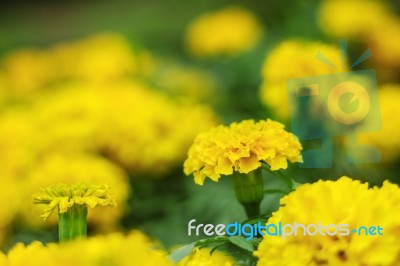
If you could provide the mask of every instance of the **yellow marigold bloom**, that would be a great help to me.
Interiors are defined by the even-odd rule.
[[[382,86],[378,92],[380,105],[380,113],[382,121],[382,128],[375,132],[364,133],[359,135],[360,143],[371,145],[380,149],[382,156],[382,160],[385,162],[392,162],[399,158],[400,154],[400,140],[398,136],[400,131],[398,126],[400,122],[400,111],[399,107],[400,95],[400,84],[387,84]]]
[[[0,266],[7,266],[6,261],[6,257],[0,250]]]
[[[217,251],[216,251],[211,254],[210,255],[210,250],[206,248],[200,249],[197,248],[188,256],[181,260],[178,264],[178,266],[231,266],[235,265],[235,264],[234,260],[230,257],[221,252]]]
[[[31,49],[25,49],[23,50],[16,51],[10,54],[5,58],[3,63],[4,65],[5,79],[6,89],[10,90],[11,95],[19,96],[23,96],[31,92],[42,88],[48,84],[55,76],[55,68],[53,60],[51,56],[48,52]]]
[[[261,88],[261,97],[264,103],[272,109],[281,119],[289,119],[289,112],[287,91],[286,84],[289,79],[296,78],[315,76],[330,74],[340,71],[342,67],[342,60],[339,48],[330,45],[317,42],[309,42],[293,40],[289,40],[282,43],[271,51],[265,60],[262,71],[263,81]],[[316,57],[317,53],[321,53],[335,65],[336,69],[320,61]]]
[[[24,191],[24,198],[25,202],[31,201],[33,196],[42,188],[51,186],[58,183],[73,184],[83,182],[87,184],[108,184],[112,189],[115,200],[118,204],[116,207],[107,209],[107,215],[104,215],[104,210],[101,208],[96,208],[89,211],[88,216],[88,224],[97,231],[115,231],[125,210],[125,203],[130,193],[130,189],[127,176],[123,169],[111,162],[98,156],[88,155],[77,153],[73,154],[48,153],[39,161],[35,167],[30,169],[30,173],[24,181],[22,185],[22,191]],[[51,216],[45,224],[39,216],[43,211],[43,207],[39,205],[22,204],[19,213],[26,225],[38,227],[53,226],[57,223],[57,216]]]
[[[397,70],[400,65],[400,19],[396,18],[395,20],[388,22],[384,25],[375,31],[371,32],[368,44],[371,48],[374,54],[373,59],[377,64],[378,69],[381,74],[388,76],[384,78],[391,78],[396,81],[398,74]]]
[[[135,73],[137,67],[136,57],[129,44],[123,36],[116,34],[110,34],[105,33],[86,37],[88,38],[72,42],[63,43],[52,48],[52,52],[58,65],[60,76],[73,77],[95,82],[114,80]]]
[[[159,245],[139,231],[134,231],[125,236],[118,233],[111,234],[106,236],[98,236],[87,239],[81,239],[65,243],[61,245],[51,244],[45,246],[39,242],[35,242],[27,246],[22,244],[18,244],[9,251],[5,259],[8,266],[42,265],[57,266],[68,266],[72,265],[77,266],[90,266],[109,265],[130,266],[134,265],[153,266],[173,266],[172,262],[168,258],[166,252],[161,249]]]
[[[95,151],[98,147],[98,132],[101,131],[101,123],[105,111],[103,101],[97,90],[99,86],[95,86],[82,82],[72,82],[72,83],[55,87],[54,90],[42,92],[33,97],[31,110],[27,110],[30,120],[34,125],[37,138],[35,143],[39,152],[43,154],[54,152],[63,152],[67,153],[81,151]],[[45,136],[40,133],[46,132]]]
[[[7,266],[23,266],[28,264],[31,265],[45,265],[54,266],[58,265],[63,266],[72,265],[67,263],[71,261],[62,261],[58,258],[57,260],[58,246],[52,245],[49,247],[44,246],[41,242],[36,241],[26,246],[21,243],[17,243],[8,253],[5,259]]]
[[[368,188],[368,184],[353,180],[347,177],[343,177],[336,181],[319,181],[313,184],[301,185],[293,192],[281,199],[281,208],[273,214],[268,223],[292,224],[295,222],[306,225],[319,223],[324,226],[331,224],[348,224],[350,230],[363,226],[382,226],[384,236],[370,236],[353,234],[351,230],[349,235],[324,235],[304,236],[300,228],[297,236],[293,235],[284,237],[278,236],[265,236],[254,254],[259,258],[257,266],[272,265],[331,265],[382,265],[391,266],[400,265],[400,187],[385,181],[382,188]]]
[[[75,205],[85,205],[89,208],[93,208],[98,205],[105,206],[115,206],[116,204],[115,199],[108,194],[109,186],[107,185],[89,185],[82,183],[81,184],[73,185],[60,184],[48,187],[43,189],[43,195],[34,197],[34,204],[42,204],[49,205],[42,216],[42,218],[47,219],[51,214],[57,207],[59,213],[65,213],[70,208]]]
[[[261,33],[261,28],[258,21],[253,14],[248,11],[238,7],[229,7],[222,10],[204,14],[194,20],[187,30],[186,41],[188,48],[193,55],[203,57],[221,55],[230,55],[240,53],[249,49],[256,44],[260,37]]]
[[[336,37],[357,38],[365,38],[372,32],[378,32],[383,29],[387,21],[391,19],[391,13],[383,1],[365,0],[327,0],[322,2],[322,5],[319,12],[319,22],[323,29],[328,33]]]
[[[241,173],[248,173],[260,167],[262,163],[268,164],[272,170],[287,169],[287,159],[291,162],[301,162],[302,158],[300,154],[302,147],[296,136],[284,130],[284,125],[269,119],[265,121],[254,122],[253,120],[245,120],[239,123],[233,123],[228,127],[222,125],[212,129],[207,132],[199,134],[190,148],[188,152],[188,157],[184,163],[184,171],[186,175],[193,174],[196,184],[202,185],[206,177],[217,182],[221,175],[230,175],[235,171]]]
[[[185,153],[196,135],[200,132],[208,129],[216,124],[217,119],[212,110],[206,106],[189,102],[175,102],[164,95],[156,92],[139,83],[125,83],[114,87],[113,90],[103,90],[101,95],[106,99],[105,108],[109,111],[105,113],[104,125],[99,133],[101,140],[101,148],[108,157],[120,163],[134,173],[159,174],[167,171],[184,160]]]
[[[209,73],[200,69],[184,67],[170,62],[161,62],[159,68],[159,72],[155,79],[156,85],[164,90],[173,97],[193,100],[197,102],[210,102],[215,94],[217,86],[213,76]]]

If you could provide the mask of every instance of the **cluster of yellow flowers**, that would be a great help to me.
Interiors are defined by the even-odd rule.
[[[301,145],[295,136],[285,130],[283,125],[269,119],[265,121],[254,122],[253,120],[245,120],[239,123],[233,123],[228,127],[222,125],[212,129],[209,131],[198,135],[189,150],[187,159],[184,163],[184,171],[186,176],[193,173],[196,184],[202,185],[206,177],[217,182],[221,175],[229,175],[236,171],[240,173],[248,173],[260,167],[264,163],[268,164],[272,170],[287,169],[287,159],[291,162],[301,162],[302,158],[300,152],[302,148]]]
[[[343,177],[336,181],[321,181],[311,184],[305,184],[299,187],[293,192],[281,199],[281,206],[267,222],[274,223],[292,224],[295,222],[307,225],[318,222],[325,226],[329,224],[348,224],[350,230],[364,226],[379,226],[383,228],[384,237],[356,235],[352,234],[343,236],[337,235],[333,236],[325,235],[304,236],[301,232],[296,235],[281,237],[264,237],[254,255],[259,258],[258,266],[270,265],[351,265],[381,265],[394,266],[400,264],[400,190],[399,186],[386,181],[381,188],[368,188],[368,184],[353,180],[347,177]]]
[[[53,244],[49,244],[45,246],[39,242],[35,242],[27,246],[20,244],[15,245],[8,253],[7,256],[2,256],[3,261],[0,265],[9,266],[36,265],[47,265],[51,266],[72,265],[92,266],[109,265],[143,265],[152,266],[156,265],[165,266],[171,266],[173,265],[168,258],[166,252],[161,249],[158,244],[154,242],[142,233],[138,231],[134,231],[126,236],[116,233],[105,236],[98,236],[84,240],[79,240],[61,244],[63,245]]]
[[[0,85],[4,86],[5,96],[1,98],[0,125],[0,159],[1,179],[10,186],[2,186],[0,198],[7,202],[10,197],[16,199],[10,204],[3,204],[1,210],[2,218],[0,222],[0,242],[6,237],[8,228],[17,217],[27,226],[45,226],[39,217],[42,210],[40,206],[32,206],[32,197],[40,188],[59,183],[71,184],[80,182],[109,184],[115,195],[117,208],[109,208],[109,215],[103,215],[101,210],[96,209],[89,213],[88,222],[92,229],[106,231],[115,231],[126,207],[125,203],[130,193],[129,176],[137,178],[144,174],[148,176],[158,176],[178,166],[184,159],[187,149],[197,134],[215,125],[217,119],[210,107],[184,97],[175,98],[154,89],[147,84],[144,77],[152,74],[156,63],[147,52],[133,50],[127,41],[121,36],[112,34],[91,36],[83,40],[56,45],[45,50],[25,50],[17,51],[3,60],[0,71]],[[56,217],[50,217],[47,225],[54,226],[56,222]],[[176,86],[172,83],[163,87]]]
[[[319,19],[321,27],[329,34],[335,37],[344,38],[350,38],[366,44],[371,48],[374,54],[373,60],[378,64],[375,66],[382,70],[382,74],[387,78],[396,78],[396,72],[391,73],[392,69],[400,67],[400,20],[385,1],[365,0],[324,0],[319,12]]]
[[[235,6],[233,7],[228,7],[224,9],[204,14],[193,21],[187,30],[186,43],[190,52],[194,55],[200,57],[209,57],[223,55],[232,55],[241,53],[253,47],[261,37],[261,27],[258,21],[252,13],[244,9]]]
[[[335,73],[342,70],[342,63],[346,64],[341,57],[340,50],[336,47],[318,42],[310,42],[295,40],[288,40],[281,43],[269,53],[266,59],[262,70],[263,82],[261,88],[261,97],[265,104],[272,109],[277,116],[283,119],[289,119],[289,110],[286,83],[289,79],[296,78],[316,76]],[[336,68],[324,63],[316,58],[317,53],[321,53],[334,64]]]
[[[14,246],[6,255],[0,252],[0,266],[46,265],[51,266],[95,266],[108,265],[129,266],[133,265],[154,266],[202,266],[206,265],[213,266],[233,266],[233,259],[218,251],[211,254],[209,249],[196,250],[190,255],[186,257],[177,264],[173,263],[159,244],[155,242],[139,231],[133,231],[126,235],[115,233],[103,236],[98,236],[87,239],[71,241],[60,245],[51,243],[46,246],[39,242],[34,242],[27,246],[21,243]]]

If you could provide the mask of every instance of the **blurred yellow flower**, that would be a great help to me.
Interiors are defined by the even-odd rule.
[[[273,215],[267,223],[276,223],[280,222],[290,224],[295,222],[306,225],[320,223],[325,226],[329,224],[349,224],[349,230],[363,226],[382,226],[384,237],[375,236],[349,235],[342,236],[338,234],[334,236],[322,235],[305,236],[301,233],[283,238],[279,236],[268,236],[264,237],[255,253],[259,260],[257,265],[261,266],[268,265],[341,265],[384,265],[391,266],[400,265],[400,190],[398,186],[385,181],[382,188],[375,187],[368,190],[368,184],[363,184],[347,177],[343,177],[336,181],[319,181],[313,184],[300,185],[295,191],[284,197],[280,200],[281,206]]]
[[[86,37],[88,38],[72,42],[63,43],[55,46],[51,51],[58,66],[60,77],[72,77],[89,81],[96,82],[113,80],[124,77],[130,74],[134,74],[137,69],[136,60],[136,56],[127,40],[123,36],[116,34],[104,33]]]
[[[216,93],[216,83],[212,75],[208,72],[191,67],[177,65],[170,62],[165,62],[163,66],[161,62],[160,70],[155,79],[156,85],[165,91],[174,98],[179,98],[191,100],[197,102],[211,102]]]
[[[103,98],[99,95],[97,87],[87,83],[82,83],[74,82],[74,83],[57,86],[54,90],[42,92],[33,97],[31,108],[29,115],[31,120],[34,124],[35,130],[39,135],[35,143],[40,154],[45,154],[53,152],[63,152],[68,153],[81,151],[85,152],[90,151],[92,152],[98,150],[98,132],[101,131],[101,122],[105,112]],[[46,131],[46,135],[41,133]]]
[[[380,73],[381,79],[388,80],[396,79],[397,73],[392,69],[400,66],[400,20],[386,1],[364,0],[325,0],[322,3],[319,13],[319,19],[321,27],[329,34],[336,37],[353,39],[365,45],[372,50],[374,55],[372,59],[376,63],[375,67]]]
[[[109,186],[107,185],[88,185],[84,183],[81,183],[72,185],[58,184],[42,189],[42,195],[38,195],[34,197],[34,204],[44,204],[48,206],[41,218],[47,219],[56,207],[59,213],[65,213],[67,210],[75,205],[84,205],[89,208],[93,208],[99,205],[104,206],[116,206],[115,199],[108,194]]]
[[[385,25],[391,18],[391,13],[386,5],[385,1],[365,0],[324,0],[322,3],[319,13],[319,21],[322,28],[329,34],[336,37],[345,38],[365,38],[372,32],[378,32],[383,29]]]
[[[382,121],[382,129],[375,132],[365,133],[359,134],[360,143],[371,145],[380,149],[382,156],[382,161],[387,162],[393,162],[400,158],[400,140],[398,136],[400,131],[398,126],[400,122],[400,111],[399,107],[400,95],[400,84],[386,84],[381,87],[378,92],[380,107],[380,113]]]
[[[191,23],[188,28],[186,38],[186,43],[190,52],[194,55],[200,57],[204,57],[222,55],[231,55],[240,53],[253,47],[257,42],[261,35],[261,27],[255,16],[248,11],[238,7],[229,7],[218,11],[207,13],[200,16]]]
[[[179,161],[183,160],[188,147],[198,133],[208,129],[216,124],[216,117],[212,110],[206,106],[192,103],[178,103],[159,93],[154,92],[142,84],[128,82],[117,85],[111,90],[102,91],[107,111],[103,123],[102,130],[98,133],[101,140],[101,148],[106,156],[118,162],[134,173],[159,174],[178,165]]]
[[[6,89],[9,89],[12,96],[25,96],[29,93],[41,89],[49,84],[49,83],[55,76],[55,67],[53,59],[49,53],[45,51],[41,51],[33,49],[24,49],[9,54],[4,60],[3,65],[5,76],[5,81]]]
[[[230,257],[221,252],[217,251],[216,251],[211,254],[210,253],[210,249],[205,248],[199,249],[197,248],[188,256],[181,260],[178,264],[178,266],[231,266],[235,265],[235,264],[234,260]]]
[[[161,250],[158,244],[154,242],[142,233],[138,231],[134,231],[126,236],[118,233],[112,234],[105,236],[99,236],[83,240],[72,241],[61,245],[53,244],[49,244],[45,246],[39,242],[35,242],[27,246],[20,243],[14,246],[8,253],[5,259],[7,266],[43,265],[54,266],[94,266],[109,265],[130,266],[134,265],[153,266],[172,266],[173,264],[169,260],[165,251]]]
[[[323,75],[343,71],[348,67],[342,68],[342,63],[347,64],[342,61],[340,50],[336,47],[318,42],[309,42],[293,40],[289,40],[283,42],[269,53],[264,63],[262,71],[263,81],[261,88],[261,96],[264,103],[273,110],[278,117],[285,119],[289,119],[289,112],[287,91],[286,84],[288,79]],[[334,64],[336,68],[326,64],[316,58],[317,53],[321,53]]]
[[[256,122],[252,120],[245,120],[239,123],[233,123],[228,127],[222,125],[200,134],[196,138],[188,152],[188,157],[184,163],[184,171],[186,175],[193,174],[194,178],[196,184],[202,185],[206,177],[217,182],[221,175],[230,175],[235,171],[241,173],[248,173],[260,167],[264,163],[268,164],[272,170],[287,169],[287,159],[291,162],[301,162],[302,158],[300,154],[302,147],[296,136],[286,131],[283,125],[277,122],[269,120]]]
[[[378,30],[371,32],[368,44],[371,48],[374,54],[373,59],[377,65],[378,73],[382,73],[387,80],[397,80],[398,76],[398,69],[400,66],[400,18],[395,20],[391,21],[379,28]]]

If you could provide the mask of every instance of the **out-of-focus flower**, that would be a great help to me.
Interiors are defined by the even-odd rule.
[[[6,261],[6,257],[0,250],[0,266],[7,266],[6,262],[7,260]]]
[[[161,173],[176,166],[178,162],[184,159],[185,153],[190,144],[198,133],[208,129],[217,123],[215,115],[207,106],[190,103],[177,103],[166,97],[147,88],[142,84],[136,83],[124,83],[117,86],[112,90],[103,91],[106,101],[106,115],[102,129],[99,133],[102,140],[101,147],[107,156],[123,165],[134,173],[141,173],[154,174]]]
[[[60,86],[49,92],[43,92],[33,98],[32,109],[29,114],[30,118],[34,124],[36,131],[40,134],[36,141],[36,145],[39,153],[43,155],[52,152],[63,152],[68,153],[81,151],[85,152],[89,151],[94,152],[98,147],[98,140],[97,136],[101,130],[101,125],[105,110],[103,99],[98,91],[98,87],[85,83],[76,83]]]
[[[318,265],[322,264],[331,265],[398,265],[400,261],[400,190],[398,186],[385,181],[382,188],[375,187],[368,190],[368,184],[363,184],[347,177],[343,177],[336,181],[319,181],[313,184],[301,185],[293,192],[281,199],[281,208],[269,219],[268,223],[275,223],[292,224],[297,223],[307,225],[319,223],[324,226],[331,224],[348,224],[349,235],[328,235],[325,230],[325,235],[304,236],[301,232],[296,235],[287,236],[283,238],[279,236],[275,237],[268,236],[263,239],[254,255],[259,258],[258,265]],[[350,230],[364,226],[378,226],[382,227],[384,236],[365,236],[353,234]]]
[[[47,219],[56,207],[59,213],[64,213],[66,212],[75,205],[83,205],[90,208],[94,208],[98,205],[105,206],[116,206],[115,199],[108,195],[109,185],[89,185],[82,183],[73,185],[59,184],[53,186],[47,187],[43,189],[43,195],[34,196],[34,204],[44,204],[48,206],[41,218]]]
[[[124,77],[129,74],[133,74],[137,70],[136,59],[135,55],[126,39],[122,36],[117,34],[97,34],[89,37],[85,39],[74,42],[65,43],[54,47],[52,52],[58,65],[60,75],[66,77],[71,77],[96,82],[113,80]]]
[[[378,64],[374,65],[385,80],[392,80],[398,76],[392,69],[400,66],[400,20],[391,10],[385,1],[363,0],[325,0],[322,4],[319,14],[319,18],[321,26],[327,33],[335,37],[346,38],[353,39],[364,44],[371,49],[374,54],[373,60]]]
[[[160,70],[155,79],[156,85],[175,98],[180,98],[193,100],[197,102],[208,102],[213,99],[216,89],[216,83],[211,74],[199,69],[181,66],[174,64],[170,62],[166,62],[165,65],[160,65]]]
[[[240,53],[249,49],[255,45],[259,39],[261,34],[261,26],[253,14],[248,11],[238,7],[229,7],[222,10],[204,14],[194,20],[187,30],[186,41],[188,48],[193,55],[200,57],[205,57],[221,55],[231,55]]]
[[[384,1],[364,0],[324,0],[322,3],[319,13],[319,21],[321,26],[327,33],[336,37],[347,38],[365,38],[372,32],[378,32],[383,29],[385,24],[391,19],[391,13],[386,5]]]
[[[2,147],[0,150],[0,170],[1,176],[13,177],[16,179],[22,179],[27,173],[29,168],[34,164],[36,155],[38,136],[32,119],[29,117],[27,108],[21,107],[11,107],[4,110],[0,115],[0,146]]]
[[[289,79],[322,75],[335,73],[340,71],[342,67],[342,60],[339,48],[330,45],[317,42],[308,42],[293,40],[289,40],[282,43],[268,54],[262,70],[263,81],[261,89],[261,96],[264,103],[270,107],[280,118],[285,119],[289,118],[288,98],[286,84]],[[326,64],[316,58],[317,53],[321,53],[334,64],[336,68]]]
[[[400,19],[396,19],[387,23],[377,30],[372,32],[368,41],[368,44],[371,48],[374,54],[373,59],[377,64],[377,67],[380,72],[387,76],[386,79],[392,79],[398,78],[398,72],[396,72],[400,66]]]
[[[27,246],[21,243],[16,244],[8,253],[5,259],[6,262],[5,265],[10,266],[21,266],[29,264],[32,265],[46,265],[53,266],[58,265],[65,266],[70,265],[71,259],[68,261],[58,261],[56,256],[58,255],[58,246],[52,244],[48,247],[44,246],[41,242],[36,241]]]
[[[399,130],[398,126],[400,122],[400,111],[399,107],[400,95],[400,84],[387,84],[382,86],[378,92],[380,105],[380,113],[382,121],[382,129],[378,131],[361,134],[359,135],[360,143],[371,145],[380,149],[382,156],[382,161],[387,162],[392,162],[400,158],[400,140],[398,136]]]
[[[58,183],[73,184],[81,182],[96,184],[102,183],[107,184],[112,188],[118,207],[107,209],[107,215],[104,215],[104,211],[98,208],[91,210],[88,214],[88,220],[89,226],[94,226],[95,229],[102,231],[111,231],[115,230],[124,211],[125,207],[125,203],[129,194],[129,186],[126,174],[121,168],[109,161],[97,156],[81,154],[61,154],[53,153],[46,156],[37,162],[37,166],[31,169],[31,172],[24,182],[23,188],[25,192],[27,202],[32,200],[32,198],[41,188],[50,186]],[[39,217],[43,210],[43,206],[33,206],[29,204],[23,204],[20,214],[26,224],[37,226],[45,226]],[[52,226],[57,223],[57,216],[51,216],[46,224]]]
[[[61,245],[51,244],[45,246],[38,242],[35,242],[27,246],[22,244],[18,244],[9,251],[5,259],[8,266],[20,266],[27,265],[27,261],[31,265],[67,266],[71,265],[82,266],[90,266],[113,265],[128,266],[135,265],[152,266],[156,265],[163,266],[172,266],[173,264],[169,260],[166,253],[153,241],[139,231],[134,231],[126,236],[119,234],[112,234],[105,236],[99,236],[83,240],[72,241]]]
[[[10,54],[3,60],[3,65],[5,76],[5,83],[14,96],[24,96],[33,91],[35,91],[44,87],[55,77],[55,68],[53,60],[50,54],[46,52],[32,49],[26,49],[24,50],[20,50]]]
[[[232,172],[248,173],[260,167],[264,163],[268,164],[272,170],[287,169],[287,159],[291,162],[300,162],[302,159],[300,152],[302,148],[301,145],[295,136],[285,130],[283,125],[269,119],[265,121],[254,122],[253,120],[245,120],[239,123],[233,123],[228,127],[221,125],[197,136],[188,153],[188,157],[184,164],[184,171],[186,175],[193,174],[196,184],[202,185],[206,177],[217,182],[221,175],[229,175],[234,173]]]
[[[206,248],[202,248],[204,249],[196,249],[188,256],[181,260],[178,264],[178,266],[205,266],[203,265],[212,266],[232,266],[235,264],[233,259],[230,257],[221,252],[217,251],[216,251],[211,254],[210,255],[210,250]]]

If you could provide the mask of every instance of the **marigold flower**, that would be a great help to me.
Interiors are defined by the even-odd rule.
[[[319,21],[321,26],[327,33],[336,37],[358,38],[367,36],[372,32],[378,31],[379,32],[390,18],[391,13],[390,12],[384,1],[358,0],[336,0],[334,1],[323,1],[319,13]]]
[[[357,235],[350,231],[348,235],[310,235],[304,236],[300,228],[297,235],[287,236],[283,238],[279,236],[265,236],[254,255],[259,258],[257,266],[272,265],[345,265],[400,265],[400,187],[385,181],[381,188],[368,188],[368,184],[353,180],[347,177],[343,177],[336,181],[325,181],[321,180],[312,184],[301,185],[293,192],[281,199],[281,207],[273,215],[267,223],[295,224],[294,222],[306,225],[319,223],[325,226],[332,224],[348,224],[348,229],[352,230],[361,226],[379,226],[383,228],[384,237],[374,236]]]
[[[295,136],[284,129],[284,125],[269,119],[256,122],[252,120],[245,120],[239,123],[233,123],[228,127],[221,125],[197,136],[188,153],[188,157],[184,163],[184,171],[186,175],[193,174],[196,184],[202,185],[206,177],[217,182],[221,175],[231,175],[234,171],[246,174],[260,167],[264,163],[268,164],[273,171],[287,168],[287,159],[291,162],[301,162],[302,158],[300,152],[302,148],[300,143]]]
[[[228,7],[228,8],[218,11],[201,15],[201,16],[192,22],[187,31],[186,42],[189,49],[192,54],[201,57],[221,55],[230,55],[239,53],[250,49],[259,40],[261,33],[261,26],[253,14],[248,11],[238,7]]]
[[[42,217],[46,220],[56,207],[58,208],[59,216],[59,241],[63,242],[79,238],[85,238],[87,234],[87,211],[88,207],[93,208],[98,205],[107,206],[115,206],[116,204],[115,200],[107,194],[109,187],[108,185],[88,185],[82,183],[73,185],[60,184],[43,189],[44,195],[34,197],[34,204],[45,204],[49,205]]]
[[[34,197],[34,204],[44,204],[49,205],[42,216],[45,220],[49,217],[56,207],[58,207],[59,213],[63,213],[67,212],[69,208],[73,207],[75,205],[85,205],[86,207],[93,208],[98,205],[105,206],[116,206],[115,199],[108,194],[109,186],[107,185],[89,185],[81,183],[82,184],[72,185],[60,184],[48,187],[43,189],[44,195]]]
[[[173,266],[172,262],[168,259],[167,254],[158,244],[139,231],[133,231],[127,235],[123,235],[119,233],[110,234],[105,236],[99,236],[68,242],[61,245],[57,244],[47,244],[46,246],[39,242],[34,242],[26,246],[21,243],[16,244],[8,253],[7,256],[0,256],[0,264],[4,260],[4,265],[11,266],[36,265],[67,266],[73,265],[78,266],[118,265],[123,266],[139,265],[148,266]]]
[[[330,45],[317,42],[309,42],[294,40],[289,40],[281,43],[269,53],[264,63],[262,71],[263,81],[261,88],[261,97],[264,103],[273,110],[278,117],[285,119],[289,119],[289,110],[286,84],[289,79],[296,78],[316,76],[336,73],[347,69],[346,62],[342,62],[342,58],[339,49]],[[326,64],[315,57],[319,53],[323,54],[336,68]],[[342,63],[345,63],[345,69],[342,69]]]

